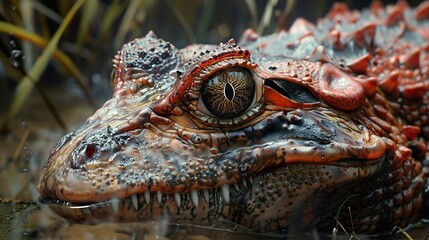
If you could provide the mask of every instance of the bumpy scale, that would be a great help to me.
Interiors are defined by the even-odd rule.
[[[424,2],[414,10],[402,1],[395,5],[384,7],[375,1],[369,10],[351,11],[344,5],[336,4],[325,18],[315,25],[299,18],[289,30],[261,37],[251,30],[245,32],[239,45],[232,40],[218,46],[193,45],[180,50],[151,33],[124,45],[114,59],[113,85],[115,90],[114,96],[78,129],[62,138],[54,149],[43,171],[38,187],[42,202],[64,217],[80,221],[138,221],[155,220],[167,216],[173,222],[211,225],[221,222],[232,222],[255,231],[268,232],[284,231],[291,227],[303,229],[317,228],[330,231],[336,223],[334,216],[348,229],[352,228],[348,207],[350,207],[355,232],[389,231],[395,226],[403,227],[429,215],[428,147],[429,133],[429,33],[429,2]]]

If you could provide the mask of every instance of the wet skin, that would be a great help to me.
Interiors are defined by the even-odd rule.
[[[41,176],[38,188],[43,203],[48,205],[61,216],[78,221],[144,221],[168,218],[171,222],[210,225],[221,222],[231,222],[255,231],[270,232],[316,228],[330,231],[336,224],[335,215],[345,228],[352,229],[348,206],[353,219],[354,232],[390,231],[395,225],[404,228],[428,214],[429,168],[425,166],[429,133],[429,68],[428,41],[429,3],[425,2],[413,10],[402,2],[385,9],[375,2],[370,9],[353,13],[341,4],[335,5],[329,14],[316,25],[299,18],[289,30],[262,37],[250,30],[245,32],[239,44],[232,40],[217,46],[195,44],[180,50],[151,33],[124,45],[113,60],[114,71],[112,78],[115,92],[113,97],[78,129],[62,138],[54,148]]]

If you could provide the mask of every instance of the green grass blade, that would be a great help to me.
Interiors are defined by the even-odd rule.
[[[119,27],[116,36],[114,40],[114,48],[116,49],[120,47],[123,43],[124,39],[126,35],[129,31],[132,24],[131,24],[136,14],[139,9],[139,5],[143,3],[143,1],[141,0],[131,0],[131,1],[126,10]]]
[[[120,15],[125,8],[125,4],[119,0],[113,0],[109,5],[102,19],[101,24],[101,25],[98,36],[98,40],[103,40],[109,37],[109,35],[111,32],[113,25],[115,21]]]
[[[33,1],[33,3],[34,9],[41,13],[46,17],[58,24],[60,24],[63,19],[62,16],[61,16],[51,9],[47,7],[42,3],[37,1]]]
[[[283,11],[278,17],[277,22],[278,20],[278,26],[277,26],[279,30],[286,30],[287,24],[290,18],[292,12],[295,6],[295,0],[291,0],[287,1],[286,5]]]
[[[277,5],[278,1],[279,0],[269,0],[266,5],[263,15],[258,27],[257,32],[259,34],[263,34],[263,32],[265,29],[270,23],[274,11],[274,7]]]
[[[78,0],[73,6],[67,14],[62,23],[39,58],[35,62],[33,66],[26,76],[21,80],[15,91],[12,103],[5,117],[2,121],[2,129],[6,128],[7,124],[16,114],[18,112],[30,93],[34,86],[33,80],[36,83],[46,68],[48,64],[50,59],[54,53],[60,39],[60,38],[69,24],[72,18],[83,4],[86,0]]]
[[[164,0],[164,1],[176,17],[183,28],[187,36],[192,43],[196,43],[197,41],[197,39],[189,23],[185,18],[181,12],[176,8],[172,2],[168,0]]]
[[[213,17],[214,9],[215,5],[215,1],[205,1],[204,3],[203,10],[201,15],[201,19],[198,22],[197,32],[196,33],[198,40],[199,41],[204,38],[207,34],[209,25]]]
[[[59,49],[55,49],[54,53],[53,53],[52,57],[60,63],[67,70],[75,77],[77,82],[85,92],[86,96],[93,106],[94,104],[94,100],[91,94],[90,88],[86,79],[80,70],[73,62],[69,57],[69,56]],[[29,32],[22,28],[6,22],[0,21],[0,32],[8,33],[12,33],[14,37],[30,42],[36,46],[41,48],[45,48],[48,44],[47,40],[43,38],[36,34]]]
[[[252,23],[251,24],[252,28],[256,29],[256,28],[258,25],[258,15],[257,8],[255,0],[245,0],[246,5],[250,14],[252,19]]]
[[[88,28],[95,15],[94,14],[96,8],[97,0],[88,0],[85,4],[83,8],[83,10],[82,17],[80,21],[79,29],[76,40],[76,43],[81,50],[84,40],[85,37],[88,33]]]
[[[20,3],[21,14],[24,26],[24,28],[31,32],[35,32],[34,17],[34,11],[33,2],[29,0],[21,0]],[[23,63],[25,71],[28,71],[31,67],[35,58],[35,47],[27,42],[23,42],[22,45],[23,52],[27,53],[26,54],[25,58],[23,59]]]

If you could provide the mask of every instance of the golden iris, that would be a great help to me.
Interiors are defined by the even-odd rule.
[[[239,67],[232,68],[221,70],[214,74],[202,84],[201,91],[202,100],[208,111],[209,111],[218,118],[229,119],[237,117],[244,113],[250,106],[253,100],[255,93],[255,84],[253,80],[252,75],[247,69]]]

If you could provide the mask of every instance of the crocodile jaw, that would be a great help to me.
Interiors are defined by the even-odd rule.
[[[135,97],[127,100],[113,98],[104,107],[111,108],[114,104],[123,106],[119,112],[107,114],[102,108],[80,129],[64,137],[52,153],[45,167],[38,187],[44,202],[62,216],[80,221],[106,220],[111,221],[129,221],[168,218],[172,221],[181,223],[195,221],[208,224],[219,219],[236,222],[253,229],[272,231],[266,222],[276,215],[283,227],[289,225],[296,211],[300,214],[305,214],[309,206],[314,206],[328,195],[332,189],[341,188],[372,176],[379,170],[388,149],[383,139],[374,135],[365,127],[352,122],[338,113],[316,110],[301,110],[273,112],[258,123],[259,129],[251,127],[225,134],[199,132],[195,134],[163,119]],[[309,226],[316,224],[316,220],[308,216],[302,220]],[[130,123],[136,118],[146,122],[133,128]],[[135,109],[143,109],[138,114],[132,113]]]
[[[366,175],[375,173],[382,163],[379,163],[356,168],[300,164],[291,165],[274,172],[258,174],[233,184],[226,184],[221,187],[208,190],[194,191],[186,193],[163,194],[159,191],[155,193],[134,194],[126,198],[113,197],[112,199],[96,203],[80,204],[41,200],[46,205],[65,218],[90,223],[96,223],[100,221],[124,222],[145,221],[153,220],[158,221],[167,219],[172,223],[197,223],[203,225],[212,225],[216,223],[219,227],[223,224],[238,223],[243,227],[258,231],[272,232],[280,230],[286,226],[299,223],[301,229],[309,229],[317,226],[323,218],[323,214],[327,215],[339,209],[321,209],[317,206],[327,199],[338,201],[334,196],[335,189],[340,188],[351,189],[348,187],[363,183]],[[362,176],[354,179],[354,184],[344,184],[344,182],[350,183],[351,176]],[[314,211],[321,213],[321,216],[314,215]],[[272,216],[278,216],[274,220]],[[350,192],[349,197],[354,193]]]

